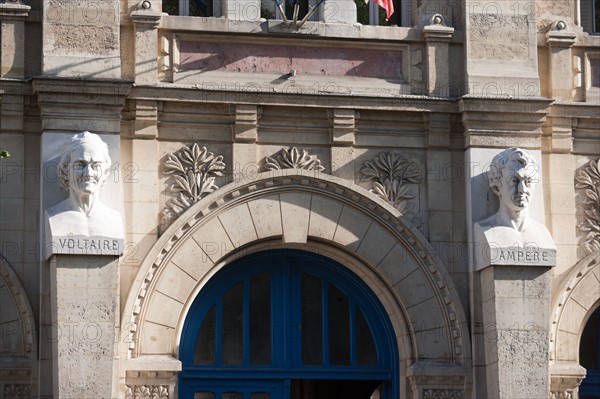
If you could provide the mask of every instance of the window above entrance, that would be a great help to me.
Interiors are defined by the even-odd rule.
[[[396,390],[396,358],[390,324],[378,301],[364,283],[345,268],[326,258],[298,251],[270,251],[237,260],[215,275],[197,297],[188,314],[181,341],[180,357],[183,364],[180,393],[182,398],[245,398],[271,398],[302,399],[312,397],[310,392],[328,392],[330,398],[349,397],[364,399],[386,397]],[[240,396],[226,396],[235,393]]]

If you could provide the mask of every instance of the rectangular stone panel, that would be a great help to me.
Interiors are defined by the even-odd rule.
[[[402,68],[402,52],[385,50],[315,46],[285,45],[247,44],[180,41],[180,60],[179,71],[187,71],[194,70],[206,72],[211,71],[253,73],[274,73],[284,75],[289,74],[291,70],[296,70],[297,74],[310,75],[368,77],[399,80],[403,79]]]

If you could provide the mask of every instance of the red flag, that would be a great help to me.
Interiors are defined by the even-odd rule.
[[[375,3],[386,10],[386,20],[390,20],[389,19],[394,12],[394,9],[393,0],[371,0]]]

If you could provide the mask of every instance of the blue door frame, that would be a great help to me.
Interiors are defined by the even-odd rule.
[[[364,380],[383,381],[384,398],[397,398],[399,394],[398,367],[398,354],[395,337],[389,318],[379,300],[362,280],[347,268],[324,256],[297,250],[271,250],[246,256],[231,263],[215,274],[198,295],[191,307],[183,327],[180,348],[180,358],[183,367],[179,377],[179,399],[194,399],[194,392],[214,392],[217,399],[225,392],[240,392],[245,399],[255,392],[271,393],[273,399],[289,399],[291,380]],[[266,273],[270,278],[270,305],[264,308],[270,315],[271,354],[269,364],[254,365],[250,360],[249,287],[251,278]],[[302,356],[301,276],[316,277],[321,282],[322,292],[322,352],[321,365],[304,365]],[[239,323],[243,325],[243,358],[235,365],[223,363],[221,334],[223,328],[222,297],[236,288],[243,297],[243,310]],[[349,312],[349,352],[347,364],[332,364],[329,352],[332,334],[329,334],[328,315],[328,290],[340,291],[347,300]],[[208,312],[214,313],[214,329],[206,331],[213,331],[214,352],[209,363],[198,361],[196,354],[199,333]],[[357,345],[359,332],[357,318],[365,319],[370,331],[376,354],[376,360],[368,364],[360,364]],[[366,330],[361,320],[362,331]]]

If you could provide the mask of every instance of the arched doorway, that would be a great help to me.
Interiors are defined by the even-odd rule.
[[[579,354],[580,365],[586,369],[586,375],[581,384],[579,390],[579,399],[600,399],[600,307],[599,305],[588,320],[581,336]]]
[[[342,265],[324,256],[297,250],[268,250],[246,256],[231,263],[216,274],[198,294],[187,315],[180,343],[180,358],[183,368],[179,378],[179,399],[337,399],[352,398],[361,399],[398,397],[398,353],[390,320],[378,299],[359,277]]]

